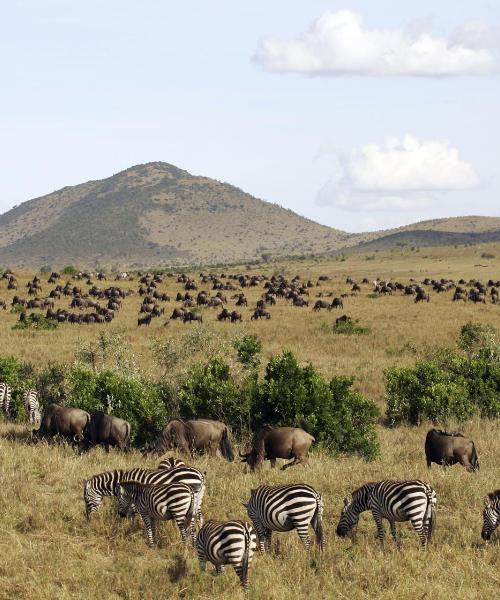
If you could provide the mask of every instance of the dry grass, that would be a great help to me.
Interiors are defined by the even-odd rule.
[[[245,518],[242,502],[248,498],[250,488],[262,482],[276,483],[306,481],[322,492],[325,502],[324,522],[327,548],[321,557],[314,550],[308,558],[295,533],[275,535],[273,553],[255,557],[250,574],[250,598],[281,600],[306,597],[317,600],[334,597],[347,599],[398,598],[480,599],[497,596],[500,582],[500,557],[498,536],[488,547],[480,539],[482,497],[499,482],[500,424],[485,426],[477,421],[468,428],[478,445],[481,464],[480,474],[472,475],[457,465],[446,472],[436,466],[427,472],[423,454],[425,428],[380,430],[384,458],[371,464],[354,458],[333,459],[315,454],[308,470],[299,467],[283,472],[265,467],[259,475],[244,474],[242,465],[201,458],[194,463],[208,474],[204,511],[208,518]],[[108,455],[98,450],[80,459],[68,446],[34,447],[12,438],[12,431],[21,438],[24,426],[0,426],[0,454],[2,461],[0,488],[0,519],[2,555],[0,585],[0,598],[59,599],[155,599],[159,598],[228,599],[243,597],[235,574],[230,569],[217,579],[209,572],[201,573],[191,546],[184,547],[173,523],[161,524],[159,548],[147,549],[142,523],[119,520],[109,499],[89,524],[84,518],[81,481],[94,473],[116,467],[153,466],[157,463],[143,458],[137,452],[127,457],[114,452]],[[387,534],[385,553],[378,547],[373,519],[367,513],[360,521],[354,541],[336,539],[334,531],[344,495],[366,481],[386,478],[420,478],[431,483],[438,493],[438,527],[428,552],[420,550],[417,537],[408,524],[399,524],[403,550],[398,552]]]
[[[242,518],[250,488],[260,483],[307,481],[324,495],[326,546],[325,554],[307,557],[294,533],[275,536],[273,554],[255,557],[250,576],[250,598],[281,600],[307,597],[313,599],[434,598],[455,600],[497,597],[500,584],[500,557],[498,535],[488,547],[480,539],[482,499],[486,492],[499,487],[500,423],[475,421],[466,427],[478,446],[482,470],[473,476],[457,466],[445,472],[436,466],[427,472],[422,448],[426,428],[378,429],[383,457],[370,464],[356,458],[333,458],[315,453],[311,469],[294,468],[284,472],[264,468],[260,474],[245,474],[241,465],[199,458],[194,464],[208,473],[204,512],[208,518]],[[156,464],[135,453],[128,456],[98,450],[80,459],[68,446],[30,446],[24,425],[0,424],[0,599],[70,599],[243,598],[235,574],[230,570],[218,578],[200,572],[192,548],[183,546],[173,523],[162,524],[159,548],[147,549],[142,524],[118,519],[109,501],[88,525],[83,514],[82,481],[91,474],[116,467],[149,466]],[[459,326],[468,320],[488,322],[500,329],[500,307],[489,304],[479,306],[451,304],[450,295],[433,295],[430,304],[418,305],[403,296],[371,299],[366,285],[358,297],[346,299],[345,311],[371,330],[367,336],[333,335],[327,331],[336,314],[291,307],[283,301],[271,309],[273,317],[269,322],[249,322],[250,311],[243,310],[245,321],[241,326],[217,323],[213,310],[206,310],[204,326],[224,337],[244,330],[256,332],[263,342],[265,357],[289,347],[304,361],[311,361],[326,374],[355,374],[357,387],[383,405],[383,367],[412,362],[425,345],[453,345]],[[398,553],[388,535],[385,553],[378,548],[372,516],[362,517],[354,540],[337,540],[334,531],[344,495],[366,481],[384,478],[421,478],[431,483],[438,493],[438,529],[427,553],[420,550],[417,537],[407,523],[400,525],[404,549]],[[322,273],[335,278],[311,290],[311,305],[318,291],[346,292],[345,276],[349,274],[359,281],[365,276],[398,279],[432,277],[499,278],[500,260],[488,261],[488,268],[477,266],[485,249],[500,257],[499,247],[376,254],[376,260],[349,257],[346,262],[324,261],[269,266],[267,270],[281,270],[315,280]],[[10,353],[41,366],[51,360],[70,361],[79,340],[93,341],[101,330],[122,332],[143,368],[156,374],[149,347],[152,337],[178,336],[190,326],[175,322],[164,328],[160,318],[149,328],[137,328],[135,319],[140,300],[136,294],[127,299],[114,324],[103,326],[62,326],[54,331],[12,331],[16,315],[0,313],[0,336],[3,354]],[[173,294],[180,288],[173,279],[160,288]],[[251,305],[263,290],[245,290]],[[0,298],[12,298],[1,283]]]

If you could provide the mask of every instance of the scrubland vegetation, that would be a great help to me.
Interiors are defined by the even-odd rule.
[[[499,305],[454,304],[449,294],[431,295],[431,303],[419,304],[400,294],[376,298],[367,284],[358,295],[346,298],[344,310],[363,331],[333,333],[336,314],[294,307],[283,300],[271,307],[271,321],[249,322],[250,310],[263,289],[244,290],[250,303],[242,324],[217,323],[214,310],[204,309],[204,325],[187,325],[156,318],[150,328],[137,328],[138,295],[129,296],[112,324],[83,326],[63,324],[53,330],[13,328],[19,316],[8,311],[0,313],[1,355],[0,378],[10,379],[16,391],[34,383],[45,401],[59,401],[89,409],[100,407],[130,419],[138,447],[171,416],[206,416],[228,421],[239,443],[244,444],[252,427],[259,422],[304,426],[319,440],[311,459],[311,468],[295,467],[284,472],[265,467],[256,473],[245,473],[243,464],[198,457],[192,463],[206,473],[207,487],[203,510],[208,519],[245,518],[243,505],[251,488],[263,483],[307,482],[324,495],[326,548],[321,556],[313,549],[308,557],[294,533],[275,535],[273,553],[255,557],[250,573],[250,598],[268,599],[311,598],[416,598],[463,599],[496,597],[500,584],[500,558],[498,532],[488,546],[480,540],[482,500],[486,493],[499,487],[500,409],[499,345],[494,335],[500,328]],[[110,501],[88,524],[83,513],[82,481],[95,473],[113,468],[154,467],[158,461],[134,451],[129,456],[95,450],[81,458],[67,445],[31,444],[26,425],[17,422],[0,424],[0,520],[1,535],[0,598],[243,598],[232,569],[217,578],[200,571],[192,548],[183,546],[173,523],[161,524],[159,548],[147,549],[141,522],[119,520]],[[387,478],[418,478],[431,483],[438,495],[438,528],[426,553],[420,549],[416,535],[407,523],[399,525],[403,549],[398,552],[387,534],[385,553],[378,547],[372,515],[364,514],[353,538],[339,540],[334,533],[344,496],[364,482]],[[375,261],[349,255],[348,260],[242,267],[234,272],[282,272],[316,280],[321,273],[332,277],[309,293],[332,291],[337,295],[348,291],[345,276],[401,280],[429,277],[500,278],[500,262],[493,258],[486,268],[476,266],[479,248],[426,250],[426,258],[409,253],[377,254]],[[476,443],[481,469],[473,475],[461,467],[426,469],[423,447],[425,434],[432,422],[465,431]],[[175,296],[178,286],[172,277],[161,288]],[[8,300],[13,296],[0,285],[0,298]],[[24,418],[16,395],[16,419]],[[33,273],[18,276],[21,287]],[[136,281],[118,284],[136,289]],[[493,245],[490,254],[500,255]]]

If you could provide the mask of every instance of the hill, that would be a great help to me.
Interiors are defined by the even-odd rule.
[[[461,217],[427,221],[391,230],[357,234],[351,234],[316,223],[280,206],[256,198],[231,185],[205,177],[196,176],[167,163],[155,162],[132,167],[109,178],[64,188],[50,194],[25,202],[0,216],[0,264],[25,267],[48,265],[55,267],[73,263],[82,267],[109,266],[137,267],[155,265],[171,266],[245,262],[269,256],[276,258],[304,255],[321,255],[344,251],[366,251],[404,245],[429,246],[500,241],[500,217]]]
[[[219,263],[260,259],[264,255],[281,256],[328,252],[344,245],[351,235],[311,221],[279,206],[257,199],[233,186],[204,177],[194,176],[169,164],[157,162],[132,167],[109,178],[66,188],[24,203],[0,216],[0,263],[27,266],[49,264],[53,266],[74,263],[82,266],[105,265],[116,262],[121,265],[186,264]]]

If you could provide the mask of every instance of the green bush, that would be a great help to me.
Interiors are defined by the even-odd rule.
[[[76,274],[77,272],[78,274],[78,269],[75,267],[71,265],[67,265],[61,270],[62,274],[71,276]]]
[[[187,418],[201,417],[224,421],[237,433],[247,429],[249,424],[250,405],[248,397],[245,402],[239,387],[231,376],[229,366],[219,358],[214,358],[205,365],[195,365],[190,369],[184,382],[179,392],[179,404],[180,416]]]
[[[274,356],[268,363],[264,379],[258,388],[253,405],[254,425],[267,423],[279,426],[294,426],[304,428],[316,438],[318,444],[335,453],[357,453],[368,459],[374,458],[379,452],[374,426],[379,413],[376,404],[351,389],[353,381],[351,378],[334,377],[329,384],[311,365],[301,368],[292,352],[285,352],[280,356]]]
[[[233,346],[237,352],[238,361],[245,366],[254,368],[258,367],[260,360],[260,354],[262,350],[262,344],[256,335],[252,334],[247,334],[238,338],[233,341]]]
[[[29,363],[22,362],[11,356],[0,357],[0,381],[8,384],[12,389],[12,400],[10,408],[11,417],[15,419],[23,419],[26,417],[22,400],[22,395],[25,390],[29,388],[35,387],[35,376],[33,366]]]
[[[58,322],[47,319],[44,315],[36,314],[30,314],[23,319],[18,320],[12,328],[14,330],[38,329],[39,330],[55,330],[58,326]]]
[[[67,404],[91,412],[95,410],[100,410],[127,420],[131,425],[133,442],[139,446],[156,437],[163,427],[166,420],[166,414],[165,405],[158,386],[151,382],[108,370],[97,372],[86,366],[76,365],[70,369],[67,377],[68,389]]]

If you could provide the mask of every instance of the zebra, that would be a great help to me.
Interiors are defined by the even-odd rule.
[[[182,483],[191,487],[195,493],[195,506],[194,510],[199,527],[203,526],[203,516],[201,510],[201,506],[205,491],[205,478],[202,472],[192,467],[181,466],[177,468],[153,470],[138,468],[130,470],[117,470],[104,472],[96,475],[84,482],[84,499],[86,516],[88,520],[98,509],[104,497],[117,496],[117,486],[124,481],[134,481],[145,484],[158,485],[163,484]]]
[[[206,522],[199,532],[196,539],[196,550],[202,569],[205,570],[207,560],[214,565],[218,575],[222,570],[223,565],[232,565],[238,577],[244,590],[248,590],[248,572],[256,546],[256,535],[252,527],[246,522],[239,520],[222,522],[211,520]]]
[[[120,516],[128,516],[133,509],[140,514],[146,528],[149,547],[155,544],[155,537],[156,521],[174,519],[181,533],[182,542],[185,542],[190,531],[194,546],[195,541],[193,517],[195,506],[195,493],[191,487],[182,483],[161,484],[157,485],[145,484],[134,481],[124,481],[117,486],[118,506]]]
[[[40,408],[37,391],[33,389],[27,389],[23,394],[23,404],[26,412],[28,416],[28,423],[33,424],[41,421]]]
[[[0,413],[3,409],[6,417],[9,417],[10,413],[10,405],[12,397],[12,388],[6,383],[0,381]]]
[[[500,489],[488,494],[484,499],[485,505],[483,513],[483,526],[481,536],[484,540],[489,541],[494,531],[500,523]]]
[[[175,468],[181,466],[186,466],[186,463],[182,460],[175,457],[167,457],[163,459],[162,459],[159,464],[157,468],[160,469],[170,469]]]
[[[422,546],[426,547],[435,527],[437,497],[436,493],[431,486],[419,480],[399,481],[384,480],[379,482],[370,482],[355,490],[350,497],[345,499],[337,529],[337,536],[344,537],[357,524],[360,513],[370,510],[376,523],[378,539],[383,547],[384,541],[384,529],[382,521],[385,517],[389,521],[391,533],[395,543],[399,546],[396,528],[396,521],[410,521],[418,535]]]
[[[300,540],[308,551],[310,547],[310,540],[308,530],[309,524],[313,528],[319,549],[323,550],[323,529],[322,524],[323,500],[320,494],[313,488],[306,484],[300,483],[277,486],[262,486],[251,490],[251,495],[248,503],[244,504],[258,536],[259,540],[259,548],[261,552],[271,548],[272,531],[285,532],[296,528]]]

